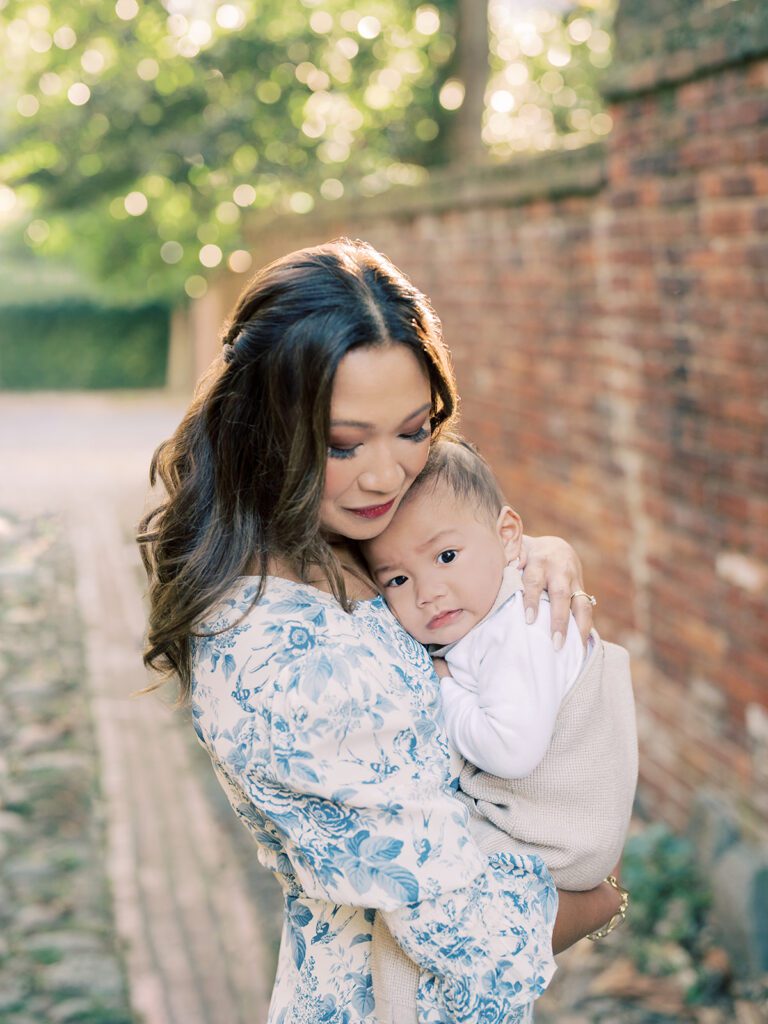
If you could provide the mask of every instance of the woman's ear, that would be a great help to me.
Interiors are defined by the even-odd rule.
[[[511,506],[504,506],[498,516],[496,528],[503,545],[506,558],[508,564],[519,558],[521,551],[523,532],[523,524],[520,516]]]

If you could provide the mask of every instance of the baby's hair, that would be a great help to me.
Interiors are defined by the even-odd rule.
[[[446,485],[454,497],[461,502],[472,502],[481,514],[495,523],[501,509],[508,503],[493,473],[484,458],[470,442],[455,436],[438,439],[432,446],[425,466],[404,496],[403,504],[429,486],[433,492],[439,483]]]

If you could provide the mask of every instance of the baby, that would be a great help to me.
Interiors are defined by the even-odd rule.
[[[628,656],[624,649],[602,641],[594,630],[585,649],[572,616],[560,650],[551,643],[548,599],[543,597],[535,624],[525,622],[521,576],[516,567],[524,532],[520,516],[508,505],[486,462],[465,442],[444,440],[433,446],[427,465],[407,493],[389,528],[363,547],[368,566],[392,612],[411,635],[426,646],[437,660],[444,720],[460,788],[456,795],[469,807],[473,832],[484,851],[540,854],[561,889],[590,889],[603,880],[619,860],[629,823],[637,776],[637,743]],[[380,990],[382,974],[374,941],[374,979],[377,1007],[390,1001]]]

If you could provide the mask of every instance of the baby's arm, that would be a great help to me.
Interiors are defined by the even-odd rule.
[[[574,622],[570,624],[562,650],[555,652],[550,639],[549,603],[544,599],[534,625],[525,624],[522,595],[518,592],[488,620],[472,632],[447,658],[450,675],[441,674],[441,694],[447,733],[453,745],[469,761],[481,769],[498,777],[512,779],[529,775],[541,761],[549,746],[562,700],[581,669],[585,650]]]

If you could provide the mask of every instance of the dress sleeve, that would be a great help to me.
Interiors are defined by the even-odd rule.
[[[501,778],[512,779],[528,776],[542,760],[550,744],[562,700],[581,669],[585,651],[574,623],[569,627],[563,648],[556,652],[550,638],[549,603],[542,599],[537,621],[530,625],[524,622],[521,595],[516,595],[490,619],[464,640],[466,653],[449,652],[446,659],[453,675],[440,681],[446,727],[450,741],[465,758],[482,770]]]
[[[315,649],[281,671],[271,707],[271,779],[259,778],[245,760],[240,783],[278,829],[291,865],[304,891],[317,899],[381,909],[395,939],[415,962],[434,974],[432,996],[452,1020],[477,1020],[477,1008],[505,998],[510,1006],[528,1004],[543,987],[554,969],[549,935],[556,906],[555,890],[546,869],[534,858],[519,858],[517,864],[494,869],[482,856],[469,835],[466,812],[447,787],[447,748],[435,720],[438,706],[411,701],[401,679],[393,686],[392,668],[372,660],[364,666],[355,663],[355,653],[337,645],[332,649]]]

